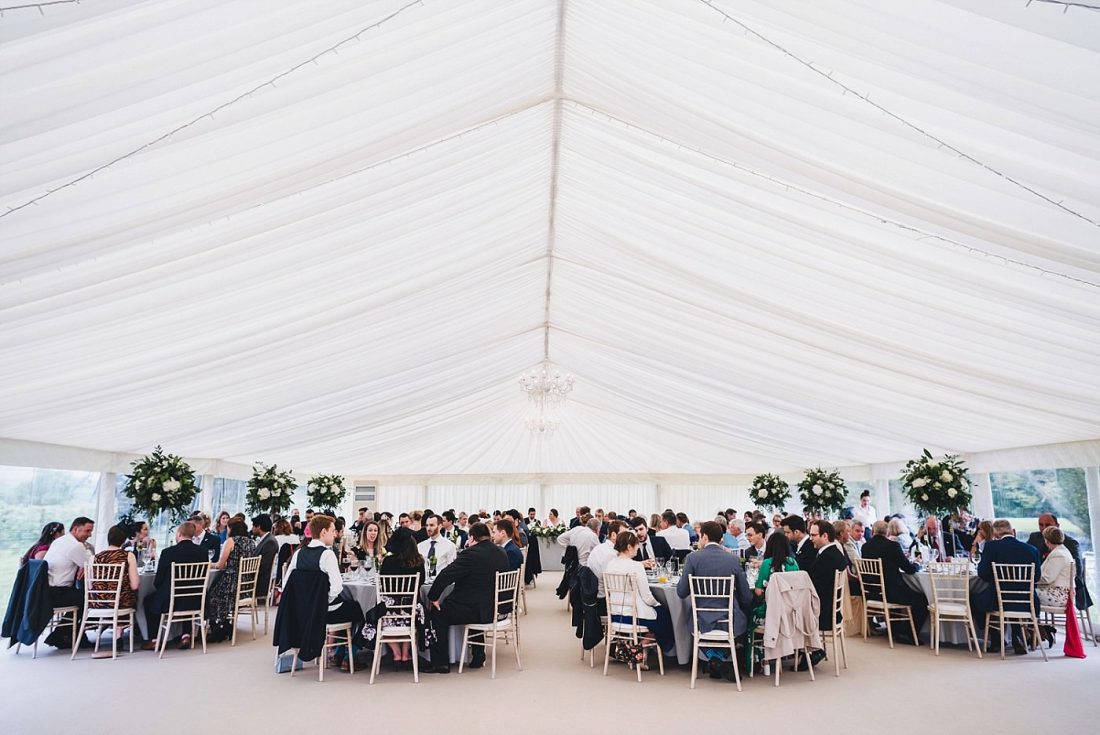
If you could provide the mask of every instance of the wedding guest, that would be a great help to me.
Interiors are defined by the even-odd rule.
[[[459,528],[455,521],[457,520],[453,510],[447,510],[440,516],[441,526],[441,535],[453,543],[458,550],[465,548],[467,539],[467,533]]]
[[[801,516],[791,515],[784,518],[781,523],[786,537],[791,545],[793,555],[800,569],[809,572],[818,552],[810,541],[805,520]]]
[[[218,514],[213,532],[217,535],[220,543],[224,544],[229,535],[228,528],[230,517],[229,511],[224,510]]]
[[[224,570],[211,587],[208,597],[207,616],[210,621],[211,632],[207,641],[216,643],[224,640],[232,635],[232,616],[235,600],[241,559],[256,555],[255,542],[250,536],[244,523],[235,519],[231,519],[227,528],[228,534],[226,542],[221,546],[221,555],[212,568]]]
[[[772,525],[767,534],[769,537],[775,533],[782,530],[782,521],[785,516],[780,513],[774,513],[771,520]]]
[[[641,562],[648,569],[655,568],[657,564],[672,558],[672,551],[666,540],[651,533],[643,517],[639,516],[630,522],[631,529],[637,538],[638,550],[634,560]]]
[[[434,556],[436,574],[456,559],[458,550],[457,546],[448,539],[441,535],[441,519],[437,515],[424,516],[424,523],[423,527],[426,538],[418,543],[418,551],[430,567]],[[434,571],[428,567],[427,571],[430,575]],[[417,537],[415,531],[413,537]]]
[[[649,515],[648,527],[649,531],[652,536],[655,536],[660,528],[661,514],[653,513]]]
[[[293,528],[290,522],[285,519],[280,519],[274,522],[273,527],[273,537],[279,545],[280,549],[286,545],[296,546],[300,540],[299,536],[293,532]]]
[[[689,540],[689,548],[694,546],[699,541],[698,524],[693,524],[685,512],[678,512],[676,515],[676,524],[679,528],[688,532]]]
[[[64,535],[64,527],[62,523],[58,522],[51,522],[46,524],[43,528],[39,538],[27,551],[20,560],[20,566],[22,566],[30,560],[40,560],[44,558],[49,547],[54,540]]]
[[[95,564],[124,564],[118,603],[119,609],[136,609],[137,593],[139,586],[139,573],[137,561],[133,553],[122,548],[123,544],[127,541],[128,529],[120,525],[110,527],[107,536],[107,547],[92,558]],[[114,591],[116,583],[112,580],[93,579],[91,589],[99,591]],[[114,602],[101,599],[89,602],[89,608],[103,609],[112,607]],[[114,632],[116,640],[122,636],[122,626]]]
[[[198,532],[198,526],[192,521],[185,521],[177,528],[175,544],[164,549],[161,553],[153,586],[153,592],[144,598],[144,606],[147,624],[148,641],[142,646],[143,650],[154,650],[159,631],[160,616],[168,611],[171,593],[171,569],[174,564],[199,563],[208,561],[208,556],[205,550],[193,543],[192,539]],[[177,610],[197,610],[200,605],[199,599],[194,597],[186,597],[177,602]],[[189,648],[191,643],[191,634],[186,634],[180,637],[179,648]]]
[[[221,541],[217,535],[209,531],[211,520],[208,514],[201,512],[192,513],[191,519],[199,529],[192,541],[192,542],[206,550],[211,561],[213,561],[219,558],[221,549]]]
[[[598,534],[601,524],[598,519],[585,515],[583,524],[574,527],[558,536],[557,543],[564,548],[571,546],[577,548],[578,562],[581,566],[586,566],[590,552],[600,543]]]
[[[372,567],[379,568],[383,559],[386,555],[385,546],[380,537],[381,532],[379,523],[374,521],[368,521],[362,530],[359,551],[361,559],[365,560],[369,559]]]
[[[663,538],[669,545],[673,552],[680,551],[687,551],[691,549],[691,540],[690,533],[680,526],[677,514],[671,511],[666,511],[660,517],[656,536]]]
[[[358,537],[360,536],[365,525],[370,520],[368,507],[362,507],[358,509],[358,519],[351,525],[350,530]]]
[[[425,559],[419,550],[413,531],[406,527],[399,527],[394,532],[386,548],[387,554],[381,563],[380,574],[388,576],[419,574],[422,582],[425,578]],[[411,655],[409,641],[388,644],[395,664],[399,668],[411,668]],[[383,628],[414,625],[421,616],[417,615],[414,620],[392,617],[384,621]],[[405,598],[386,602],[392,605],[407,605],[413,600]]]
[[[819,616],[819,630],[824,631],[833,630],[833,596],[836,572],[846,572],[848,564],[844,551],[837,542],[836,526],[828,521],[818,519],[812,522],[809,528],[809,538],[818,553],[809,571],[811,579],[820,601]],[[824,658],[824,650],[811,652],[811,662],[815,665]],[[839,612],[835,622],[841,622]]]
[[[265,597],[268,593],[272,574],[280,546],[273,533],[273,524],[270,516],[264,512],[251,519],[253,535],[256,539],[255,544],[255,553],[261,557],[261,561],[257,578],[256,595]]]
[[[872,538],[864,544],[861,554],[863,559],[881,559],[886,598],[890,603],[905,604],[910,608],[916,629],[920,631],[928,615],[927,602],[925,595],[906,584],[902,578],[902,574],[912,574],[917,572],[918,568],[908,561],[897,542],[888,538],[889,525],[883,521],[876,521],[872,527]],[[907,621],[903,620],[894,624],[893,638],[898,641],[919,645],[918,641],[913,640]]]
[[[853,519],[850,523],[848,540],[854,547],[857,553],[860,553],[866,538],[866,534],[863,522]]]
[[[888,522],[887,533],[887,538],[892,541],[896,542],[904,555],[908,555],[913,542],[913,537],[903,519],[899,516],[895,516]]]
[[[49,546],[43,558],[48,566],[49,600],[52,607],[74,606],[78,608],[74,621],[78,627],[83,608],[84,596],[82,590],[76,588],[76,582],[83,579],[85,566],[92,556],[85,544],[91,536],[94,529],[94,521],[86,517],[76,517],[70,527],[70,532],[55,539]],[[61,648],[72,647],[72,631],[68,632],[67,637],[57,629],[44,640],[48,644]]]
[[[155,538],[150,537],[150,529],[149,525],[146,521],[138,520],[132,522],[129,526],[124,529],[127,533],[128,537],[122,548],[127,551],[135,552],[135,554],[145,551],[155,553],[156,546],[156,542]]]
[[[470,515],[466,512],[460,512],[457,517],[457,525],[460,532],[468,535],[469,527],[469,521]]]
[[[767,526],[762,522],[750,522],[746,527],[744,536],[749,544],[744,553],[745,559],[762,558],[764,554],[767,535]]]
[[[506,553],[508,560],[508,571],[516,570],[520,568],[523,562],[523,555],[520,547],[515,541],[515,523],[509,518],[502,518],[495,523],[491,536],[492,541]]]
[[[763,623],[766,617],[766,605],[765,592],[768,581],[773,573],[799,571],[799,565],[792,553],[792,546],[784,533],[772,533],[766,540],[763,559],[757,573],[754,589],[755,601],[753,609],[753,623],[754,627]]]
[[[734,550],[747,550],[750,545],[749,540],[745,534],[745,529],[741,518],[734,517],[728,521],[728,527],[723,536],[723,545]]]
[[[583,525],[583,517],[591,514],[591,510],[589,506],[577,506],[575,510],[575,515],[571,520],[568,527],[571,529],[580,525]]]
[[[1056,608],[1064,612],[1067,607],[1073,579],[1071,573],[1073,566],[1073,558],[1065,544],[1066,536],[1058,526],[1047,526],[1041,533],[1048,551],[1046,558],[1042,563],[1040,576],[1036,582],[1035,591],[1041,606]],[[1053,647],[1055,627],[1050,625],[1040,625],[1042,638],[1047,641],[1049,646]]]
[[[637,537],[631,531],[621,531],[617,537],[614,548],[619,554],[607,563],[604,571],[605,579],[607,574],[626,574],[633,575],[635,582],[635,603],[638,616],[636,621],[627,616],[616,614],[610,616],[611,622],[641,625],[647,629],[646,640],[655,640],[664,653],[671,655],[675,647],[671,618],[669,611],[658,602],[650,590],[643,564],[635,560],[638,549]],[[619,593],[618,599],[613,592],[608,598],[608,611],[630,604],[628,600]]]
[[[1092,606],[1093,602],[1086,583],[1084,565],[1083,565],[1078,542],[1063,531],[1065,550],[1069,552],[1076,566],[1076,597],[1075,604],[1078,609],[1086,609]],[[1046,528],[1052,527],[1059,528],[1058,518],[1052,513],[1043,513],[1037,518],[1039,530],[1029,535],[1028,542],[1039,551],[1041,559],[1045,559],[1048,553],[1048,547],[1043,540],[1043,534]]]

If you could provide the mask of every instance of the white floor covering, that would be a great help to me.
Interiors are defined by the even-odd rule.
[[[874,732],[875,723],[887,728],[929,727],[938,734],[989,732],[1015,733],[1038,732],[1054,727],[1060,733],[1096,733],[1100,727],[1100,649],[1087,645],[1088,660],[1067,659],[1061,655],[1061,634],[1047,664],[1037,654],[978,660],[963,648],[945,648],[937,659],[926,646],[889,649],[884,638],[849,640],[849,669],[834,679],[831,661],[819,666],[815,683],[804,673],[783,672],[779,689],[763,677],[745,681],[741,694],[729,683],[701,678],[694,691],[689,689],[689,673],[670,665],[662,678],[655,669],[644,674],[641,685],[624,666],[613,664],[607,677],[581,660],[565,606],[553,593],[560,574],[543,574],[537,589],[528,589],[530,614],[521,620],[523,671],[517,671],[511,649],[501,649],[496,681],[489,680],[489,669],[424,676],[414,685],[411,672],[382,671],[374,686],[368,685],[369,671],[350,676],[330,669],[320,684],[313,666],[291,677],[273,674],[271,638],[252,641],[244,622],[236,648],[225,643],[210,647],[210,653],[169,651],[163,661],[143,651],[114,660],[91,660],[87,651],[70,663],[69,656],[44,646],[35,661],[26,649],[17,657],[11,649],[0,655],[0,687],[5,703],[0,730],[8,735],[35,734],[69,729],[90,735],[137,732],[156,735],[216,730],[270,732],[310,731],[310,722],[328,732],[373,732],[375,724],[401,727],[402,733],[438,733],[440,729],[466,732],[465,717],[482,721],[473,730],[504,728],[507,732],[556,733],[585,717],[594,731],[609,727],[634,733],[686,731],[702,724],[719,732],[736,731],[744,717],[753,717],[757,728],[786,728],[815,719],[833,731]],[[507,714],[507,722],[494,721],[498,714]]]

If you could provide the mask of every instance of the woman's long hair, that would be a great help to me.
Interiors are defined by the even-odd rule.
[[[768,537],[765,546],[764,558],[773,560],[771,567],[773,572],[782,572],[790,555],[790,542],[783,532],[777,532]]]
[[[38,547],[42,545],[50,545],[53,540],[63,535],[65,530],[63,524],[59,522],[50,522],[45,525],[38,540],[30,547],[20,560],[20,566],[28,562],[32,557]]]
[[[401,527],[395,530],[386,547],[387,551],[398,559],[402,567],[410,569],[421,569],[425,562],[418,549],[414,533],[406,527]]]
[[[360,548],[364,551],[369,551],[375,556],[380,555],[384,548],[384,544],[382,540],[382,534],[380,524],[374,521],[368,521],[363,527],[360,534]],[[368,546],[368,531],[372,525],[379,531],[373,544],[373,548]]]

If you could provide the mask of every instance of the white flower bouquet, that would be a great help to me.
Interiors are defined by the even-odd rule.
[[[310,478],[307,484],[307,496],[310,505],[329,514],[334,514],[340,507],[343,502],[347,492],[344,483],[344,477],[337,475],[317,475]]]
[[[957,455],[944,455],[941,461],[936,461],[928,450],[924,449],[923,454],[917,459],[908,461],[900,477],[906,495],[913,505],[928,514],[939,515],[958,512],[959,509],[968,508],[972,499],[968,471]]]
[[[131,516],[144,515],[151,519],[163,512],[168,513],[173,524],[180,522],[190,509],[193,499],[199,490],[195,482],[195,476],[189,465],[178,456],[165,453],[159,445],[151,453],[134,462],[133,467],[123,491],[132,502]]]
[[[762,474],[755,477],[750,492],[750,497],[758,506],[772,510],[781,510],[791,495],[788,483],[776,475],[768,474]]]
[[[289,509],[293,502],[293,495],[298,485],[291,471],[279,471],[276,465],[266,466],[258,462],[254,467],[252,476],[247,483],[246,504],[250,512],[282,513]]]
[[[836,470],[826,471],[819,467],[808,470],[804,478],[798,485],[803,506],[813,512],[818,512],[826,515],[837,512],[844,507],[847,494],[846,485]]]

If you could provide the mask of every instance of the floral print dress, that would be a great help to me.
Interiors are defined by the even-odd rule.
[[[234,543],[230,553],[223,573],[217,580],[208,593],[208,618],[216,622],[227,622],[232,614],[235,601],[241,558],[257,555],[254,540],[248,536],[234,535],[232,539]]]

